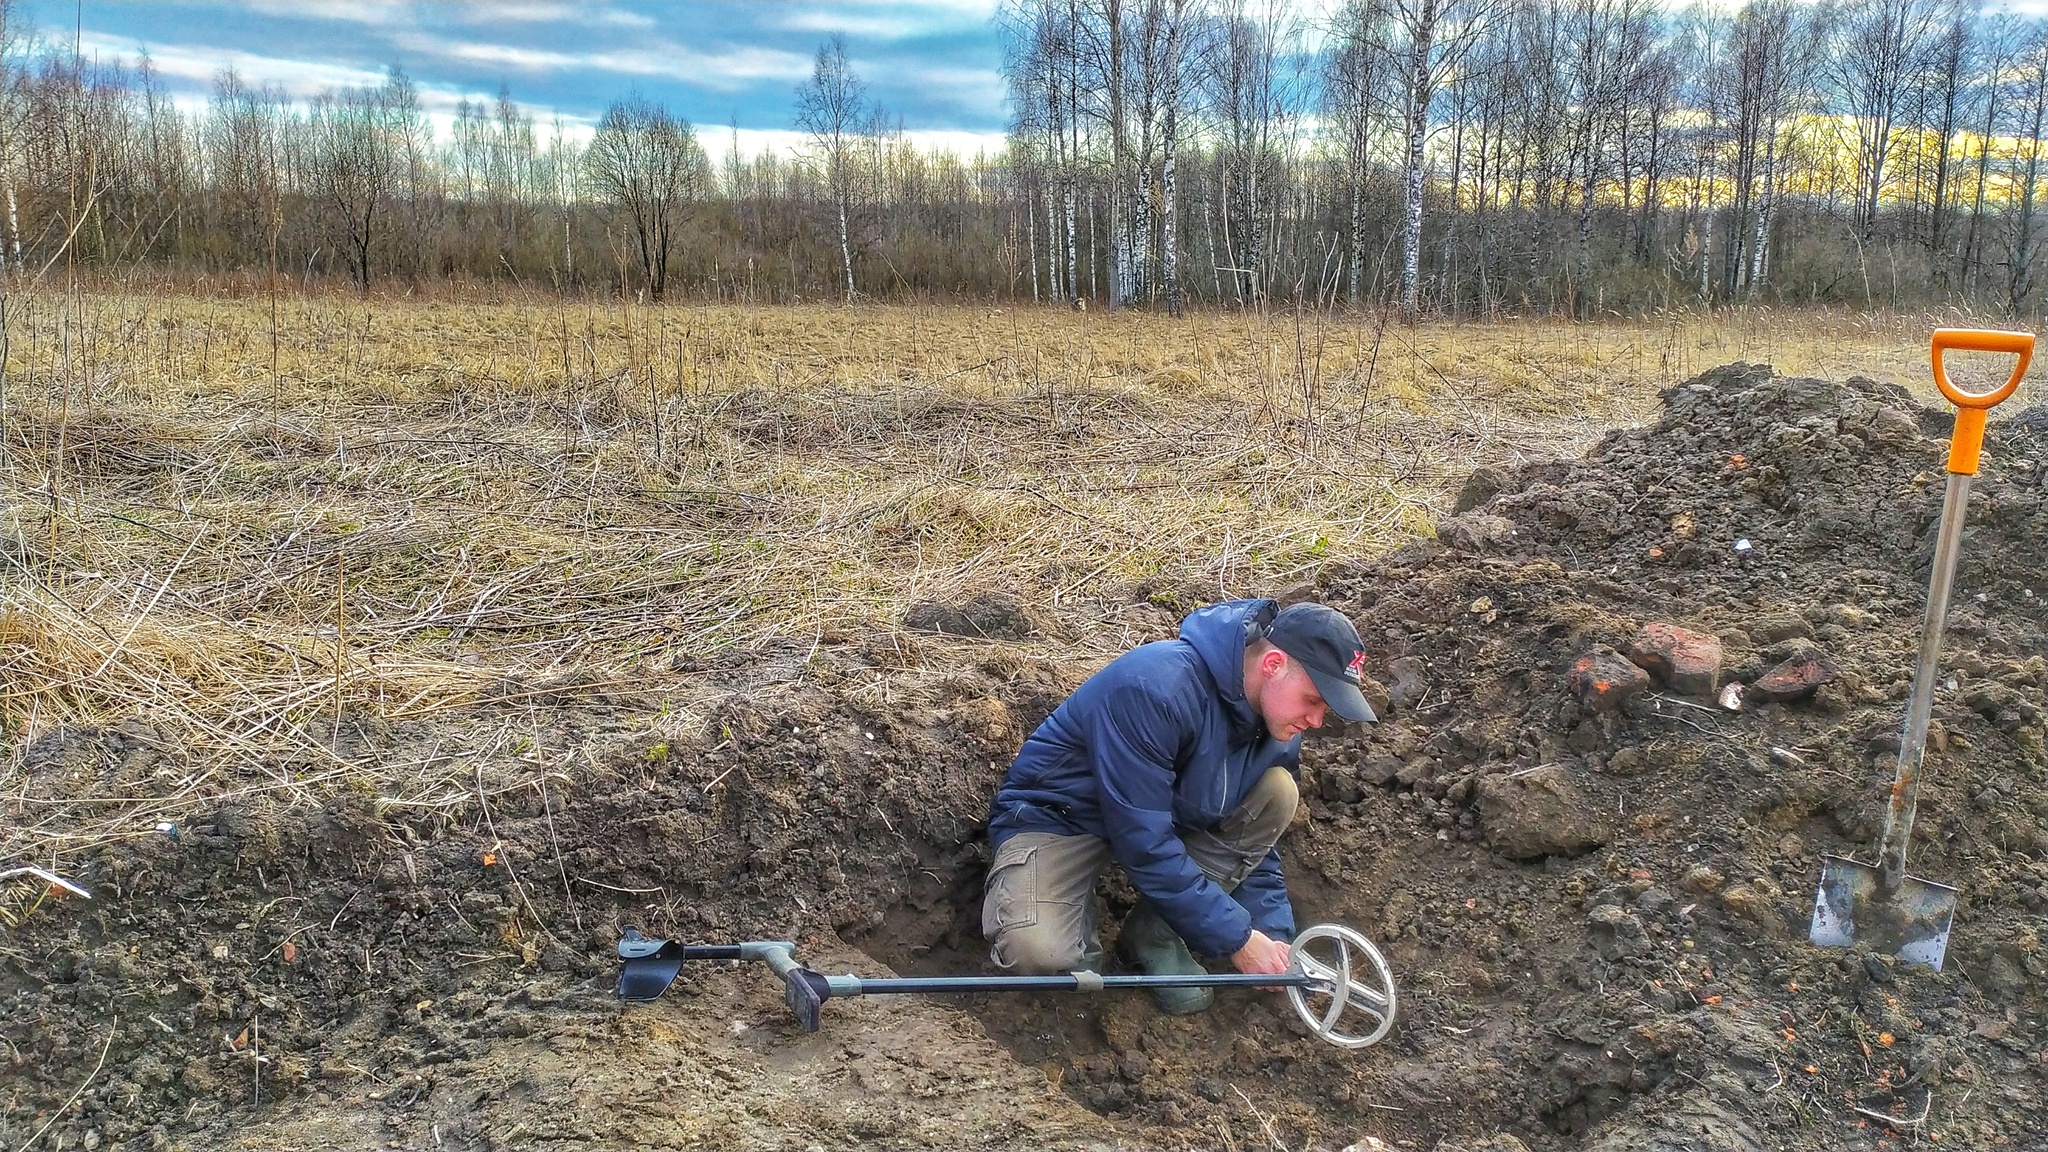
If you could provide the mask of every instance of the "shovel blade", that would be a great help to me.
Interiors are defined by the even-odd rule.
[[[1901,960],[1941,970],[1957,900],[1957,888],[1905,875],[1896,890],[1885,892],[1878,869],[1845,857],[1823,856],[1823,870],[1814,906],[1809,937],[1813,944],[1826,947],[1856,947],[1895,955]]]

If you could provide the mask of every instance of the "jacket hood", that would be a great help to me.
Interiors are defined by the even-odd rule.
[[[1240,733],[1254,729],[1263,722],[1246,700],[1243,689],[1243,659],[1248,640],[1270,624],[1278,609],[1277,602],[1266,598],[1223,602],[1202,608],[1184,617],[1178,637],[1196,650]]]

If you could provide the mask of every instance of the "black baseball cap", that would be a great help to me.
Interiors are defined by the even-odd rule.
[[[1354,626],[1344,615],[1320,603],[1297,603],[1278,612],[1265,632],[1265,639],[1304,667],[1325,702],[1343,719],[1356,723],[1377,721],[1377,715],[1360,692],[1365,660],[1362,643]]]

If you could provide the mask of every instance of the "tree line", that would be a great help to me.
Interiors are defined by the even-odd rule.
[[[193,277],[344,278],[359,287],[440,279],[735,300],[975,298],[1179,309],[1189,303],[1255,308],[1273,302],[1386,306],[1403,315],[1628,314],[1698,304],[1952,305],[2042,315],[2044,127],[2048,127],[2048,24],[1958,0],[1754,0],[1739,8],[1632,0],[1347,0],[1333,9],[1277,0],[1010,0],[997,16],[1011,127],[999,154],[921,150],[873,100],[841,38],[827,39],[789,108],[808,145],[792,154],[707,156],[698,126],[640,95],[618,99],[589,134],[535,121],[507,92],[458,106],[451,132],[435,133],[406,74],[301,101],[221,72],[202,112],[181,112],[147,62],[87,62],[63,45],[34,39],[11,4],[0,2],[0,260],[15,278],[64,268],[153,268]]]

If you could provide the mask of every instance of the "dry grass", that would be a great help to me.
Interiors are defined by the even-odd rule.
[[[1376,553],[1427,528],[1475,464],[1582,451],[1605,427],[1642,418],[1661,387],[1728,359],[1774,360],[1784,371],[1919,377],[1926,319],[1813,315],[1673,316],[1649,325],[1397,326],[1315,314],[1150,316],[955,307],[757,309],[295,298],[280,302],[275,371],[266,301],[100,295],[14,301],[4,400],[0,612],[0,861],[55,862],[231,791],[306,803],[344,782],[402,806],[458,802],[469,763],[495,756],[551,770],[542,702],[577,692],[631,697],[655,728],[688,729],[710,700],[766,676],[800,676],[817,644],[894,629],[911,603],[1013,591],[1060,623],[1049,652],[1099,658],[1132,640],[1117,611],[1133,581],[1156,579],[1243,594],[1282,588],[1334,558]],[[179,767],[132,780],[110,765],[67,782],[37,740],[142,716]],[[378,736],[412,720],[441,726],[435,753],[396,765]],[[688,671],[739,649],[725,672]],[[503,718],[524,703],[526,733]]]

